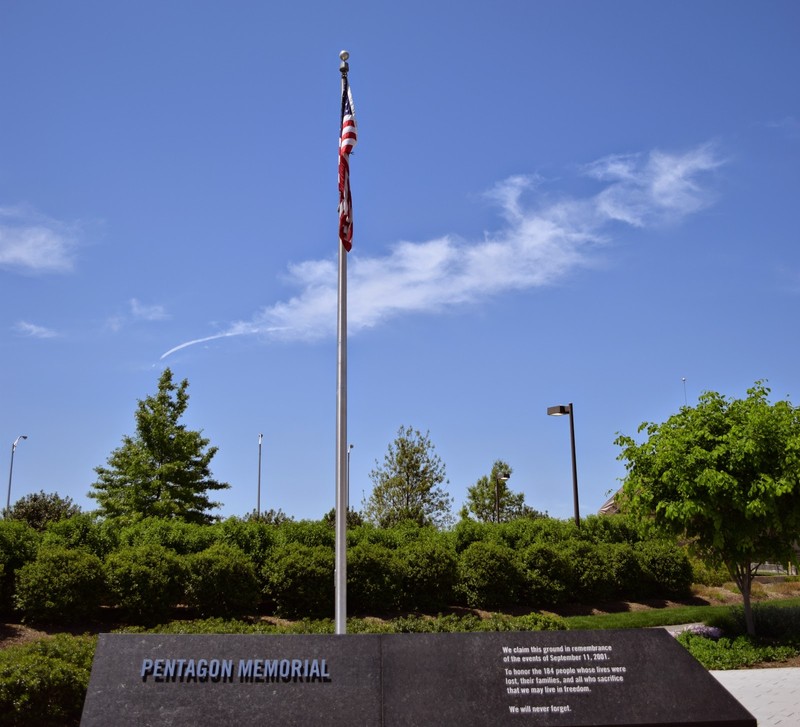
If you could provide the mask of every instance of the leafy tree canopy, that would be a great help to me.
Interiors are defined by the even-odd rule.
[[[461,518],[473,517],[480,522],[506,522],[524,516],[524,493],[514,493],[507,485],[513,469],[505,462],[501,460],[495,460],[490,475],[484,475],[472,486],[467,489],[467,500],[460,512]]]
[[[390,445],[381,466],[376,460],[376,468],[369,473],[374,486],[373,491],[363,510],[366,518],[382,527],[389,527],[404,520],[408,520],[424,525],[444,526],[452,522],[451,508],[452,498],[440,485],[446,482],[445,465],[436,453],[428,432],[423,434],[409,426],[400,426],[396,439]]]
[[[644,423],[638,429],[647,433],[647,440],[640,444],[622,434],[615,442],[623,449],[618,457],[626,463],[627,473],[620,498],[621,508],[662,531],[689,538],[697,550],[711,561],[724,564],[742,592],[748,631],[755,633],[749,595],[757,566],[764,561],[787,562],[793,558],[792,546],[800,533],[800,410],[787,401],[768,402],[770,390],[758,380],[743,399],[728,399],[713,391],[702,394],[696,407],[685,407],[662,424]]]
[[[4,516],[9,519],[25,521],[33,528],[38,531],[43,531],[49,523],[54,522],[77,515],[81,512],[81,508],[73,502],[70,497],[63,498],[55,493],[40,492],[26,495],[15,502],[8,511],[4,511]]]
[[[215,519],[209,512],[220,504],[209,500],[208,492],[226,489],[231,486],[211,478],[210,463],[217,450],[201,432],[189,430],[179,422],[188,405],[188,379],[175,385],[171,371],[168,367],[160,376],[157,393],[139,401],[135,415],[136,435],[123,437],[122,446],[112,452],[107,461],[108,466],[95,468],[98,477],[89,496],[97,500],[101,514],[110,517],[127,516],[176,518],[195,523],[208,523]]]

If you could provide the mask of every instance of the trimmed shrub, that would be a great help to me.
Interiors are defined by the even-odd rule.
[[[148,544],[134,547],[123,548],[109,555],[104,566],[106,580],[113,603],[123,609],[128,617],[139,622],[152,623],[169,615],[171,609],[180,602],[183,595],[183,563],[174,552],[159,545]]]
[[[256,612],[259,601],[259,592],[258,581],[253,563],[240,549],[226,544],[218,543],[205,550],[185,557],[186,574],[186,594],[188,604],[199,611],[204,616],[230,616]]]
[[[659,540],[636,543],[633,548],[643,576],[638,589],[632,583],[632,593],[646,597],[681,597],[690,594],[692,582],[692,566],[685,552],[672,542]]]
[[[130,525],[123,527],[119,535],[119,545],[123,547],[133,547],[141,545],[159,545],[169,549],[180,555],[184,555],[201,552],[214,544],[217,539],[217,533],[214,527],[195,523],[190,523],[177,519],[148,517]]]
[[[277,615],[291,618],[328,616],[333,612],[335,603],[334,568],[335,553],[332,548],[319,546],[311,547],[295,542],[273,551],[271,558],[263,567],[262,572],[264,591],[268,601],[272,604]]]
[[[79,724],[85,696],[88,685],[96,638],[87,636],[77,637],[65,634],[58,635],[22,646],[13,646],[0,651],[0,722],[11,727],[68,727]]]
[[[102,564],[98,557],[88,551],[54,546],[41,549],[36,559],[22,567],[18,573],[15,597],[16,607],[22,611],[26,620],[49,622],[57,621],[68,622],[94,615],[101,601],[104,590],[104,578]]]
[[[0,613],[10,613],[13,609],[14,581],[17,570],[35,558],[40,538],[39,534],[25,522],[10,520],[0,520]]]
[[[552,606],[564,602],[568,594],[573,592],[573,580],[574,576],[571,564],[560,549],[551,543],[540,542],[531,545],[524,549],[519,557],[523,581],[523,589],[522,596],[527,604],[534,607]]]
[[[309,547],[322,547],[335,548],[335,531],[322,521],[306,521],[288,521],[281,524],[278,528],[278,537],[285,543],[296,542]]]
[[[456,525],[454,529],[455,539],[455,551],[459,555],[473,543],[482,541],[487,538],[488,525],[477,522],[471,519],[462,519]]]
[[[245,520],[235,517],[231,517],[213,526],[216,533],[217,541],[237,547],[250,557],[257,566],[267,561],[278,540],[277,529],[274,525],[258,520]]]
[[[722,565],[715,566],[705,562],[697,557],[690,557],[690,562],[692,569],[692,582],[698,584],[714,587],[719,587],[732,580],[726,568]]]
[[[454,551],[446,545],[444,539],[430,535],[408,544],[399,551],[398,556],[402,562],[402,607],[427,611],[434,611],[452,605],[453,591],[457,576],[457,559]]]
[[[46,547],[55,546],[71,549],[81,549],[93,554],[101,559],[118,546],[116,525],[109,521],[100,521],[94,513],[80,513],[69,518],[50,523],[45,529],[42,540],[42,545]]]
[[[514,552],[506,546],[492,541],[477,541],[468,546],[458,557],[458,579],[455,589],[456,595],[465,605],[476,608],[489,609],[515,604],[519,595],[522,579]]]
[[[367,542],[361,542],[349,549],[347,574],[348,602],[351,609],[355,612],[384,613],[397,608],[401,602],[403,575],[403,564],[394,551],[384,546]]]

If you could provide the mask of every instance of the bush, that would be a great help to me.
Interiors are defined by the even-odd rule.
[[[38,533],[26,523],[12,520],[0,520],[0,612],[9,613],[13,608],[14,581],[17,570],[35,558],[40,539]]]
[[[672,542],[657,540],[637,543],[633,548],[643,576],[638,594],[645,597],[682,597],[690,594],[692,582],[692,566],[684,551]]]
[[[259,601],[259,592],[258,581],[253,563],[240,549],[221,543],[217,543],[204,551],[186,556],[186,593],[188,604],[197,609],[203,616],[229,616],[256,612]]]
[[[690,653],[708,669],[730,669],[745,668],[765,662],[780,662],[796,655],[798,651],[790,646],[776,646],[764,644],[745,636],[740,636],[732,640],[727,638],[721,638],[717,641],[685,631],[677,636],[678,641],[688,649]]]
[[[42,531],[49,523],[75,516],[81,512],[80,507],[74,504],[70,497],[62,498],[56,493],[47,493],[41,491],[37,493],[31,493],[21,498],[6,512],[5,518],[24,521],[37,531]]]
[[[254,519],[245,520],[235,517],[231,517],[218,524],[213,526],[216,532],[217,541],[238,547],[257,565],[265,563],[278,540],[276,527],[268,523]]]
[[[319,617],[331,614],[335,606],[334,569],[335,554],[332,548],[319,546],[311,547],[294,542],[274,551],[270,560],[264,566],[262,573],[264,581],[264,592],[279,616],[292,618],[303,617]]]
[[[281,524],[278,528],[279,537],[286,543],[296,542],[309,547],[322,547],[335,548],[335,531],[322,521],[288,521]]]
[[[91,553],[101,559],[118,546],[116,525],[109,521],[100,521],[94,513],[80,513],[69,518],[50,523],[45,529],[42,540],[42,546],[57,546],[72,549],[81,549]]]
[[[184,555],[201,552],[214,544],[217,538],[217,534],[214,527],[195,523],[188,523],[179,519],[148,517],[122,528],[119,537],[119,546],[159,545],[169,549],[180,555]]]
[[[558,548],[552,544],[541,542],[529,546],[520,555],[519,560],[523,581],[523,598],[528,605],[536,607],[551,606],[561,603],[572,593],[572,582],[573,576],[571,564]]]
[[[403,564],[394,551],[384,546],[367,542],[362,542],[349,549],[347,572],[348,604],[353,612],[383,613],[397,608],[401,602],[403,575]]]
[[[142,622],[152,623],[161,618],[166,618],[172,609],[183,597],[183,571],[182,562],[174,552],[159,545],[141,545],[134,547],[123,548],[108,556],[104,566],[105,576],[111,598],[115,604],[121,607],[129,618]]]
[[[456,594],[465,605],[476,608],[490,609],[515,604],[519,596],[522,578],[514,553],[511,549],[504,545],[490,541],[477,541],[468,546],[458,557],[458,580],[455,588]]]
[[[13,646],[0,651],[0,722],[11,727],[66,727],[79,724],[96,643],[96,637],[77,637],[65,634],[58,635],[22,646]]]
[[[408,545],[399,551],[398,556],[402,562],[401,570],[402,576],[402,607],[428,611],[434,611],[451,605],[457,574],[457,561],[454,551],[447,546],[442,538],[438,538],[432,534]]]
[[[726,568],[721,565],[716,566],[706,563],[702,559],[695,557],[690,557],[690,562],[692,570],[692,583],[714,587],[720,587],[730,580],[730,576]]]
[[[101,602],[104,590],[104,580],[102,564],[99,558],[87,551],[51,546],[40,551],[36,559],[19,569],[15,597],[16,607],[22,611],[26,620],[50,622],[56,621],[69,622],[93,615]]]

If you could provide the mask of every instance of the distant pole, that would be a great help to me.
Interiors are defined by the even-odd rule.
[[[6,510],[6,517],[8,517],[10,510],[10,504],[13,470],[14,454],[20,440],[26,440],[28,435],[19,435],[12,444],[11,450],[10,465],[8,486],[8,490]]]
[[[688,402],[686,390],[686,377],[682,377],[683,387],[684,394],[685,406],[688,406]]]
[[[258,438],[258,475],[257,498],[257,515],[260,519],[261,507],[261,483],[262,461],[262,446],[263,434],[259,433]]]

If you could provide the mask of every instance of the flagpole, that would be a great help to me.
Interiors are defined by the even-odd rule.
[[[346,451],[347,441],[347,251],[339,239],[338,250],[338,303],[337,326],[337,391],[336,404],[337,408],[336,437],[336,502],[335,543],[335,634],[346,634],[347,602],[347,568],[346,545],[347,503]],[[340,69],[342,85],[342,100],[340,122],[340,134],[344,120],[345,103],[348,89],[348,63],[349,53],[343,50],[339,55],[341,60]]]

